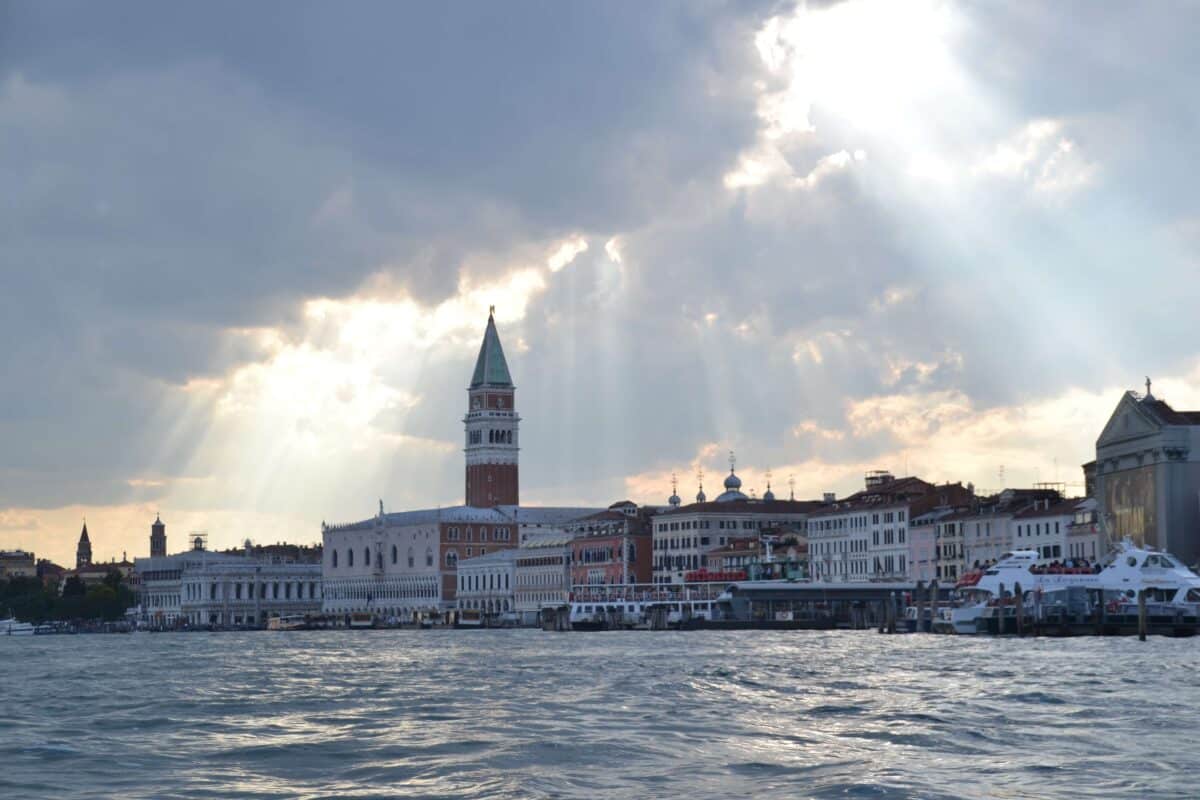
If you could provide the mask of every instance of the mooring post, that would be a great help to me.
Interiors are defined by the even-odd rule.
[[[1143,642],[1146,641],[1147,629],[1147,606],[1146,595],[1147,589],[1142,588],[1138,593],[1138,632],[1139,640]]]
[[[1016,608],[1016,616],[1017,636],[1024,636],[1024,612],[1022,588],[1019,582],[1014,583],[1014,593]]]
[[[914,632],[923,632],[924,620],[924,611],[926,606],[925,589],[924,581],[918,581],[914,589],[914,598],[916,606],[916,623]]]
[[[939,595],[938,597],[939,588],[937,578],[931,580],[929,587],[929,592],[931,600],[930,623],[930,632],[934,631],[934,623],[938,616]]]

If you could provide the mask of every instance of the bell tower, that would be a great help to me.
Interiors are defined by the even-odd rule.
[[[517,505],[519,501],[518,485],[519,417],[515,409],[515,391],[496,328],[492,306],[468,393],[468,409],[464,420],[466,441],[465,452],[466,465],[465,496],[466,505],[474,507],[490,507],[498,505]]]
[[[92,565],[92,549],[85,519],[77,546],[76,563],[76,569],[82,569]]]
[[[166,557],[166,544],[165,524],[161,522],[160,516],[156,514],[156,521],[151,525],[150,548],[150,553],[151,557]]]

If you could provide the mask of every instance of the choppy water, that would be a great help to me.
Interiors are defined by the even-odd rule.
[[[286,797],[779,798],[812,797],[1197,797],[1200,719],[1200,640],[1136,639],[994,640],[840,632],[549,633],[526,631],[391,631],[28,637],[0,639],[0,797]]]

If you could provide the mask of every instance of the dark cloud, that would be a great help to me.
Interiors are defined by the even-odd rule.
[[[848,403],[877,394],[965,391],[982,409],[1047,395],[1072,385],[1125,382],[1129,371],[1172,369],[1192,355],[1189,309],[1200,299],[1188,240],[1161,235],[1163,227],[1198,217],[1186,158],[1197,127],[1190,96],[1196,20],[1150,8],[1129,21],[1094,9],[971,9],[957,52],[965,75],[996,118],[945,153],[960,171],[1033,118],[1054,118],[1096,168],[1093,182],[1061,203],[1037,197],[1028,180],[974,177],[958,196],[938,196],[906,175],[909,143],[885,130],[872,134],[817,107],[814,130],[778,141],[780,155],[801,178],[831,154],[864,146],[868,155],[805,188],[776,181],[734,192],[722,179],[759,140],[759,86],[780,87],[760,66],[752,37],[780,3],[330,5],[209,3],[200,8],[143,2],[0,5],[0,333],[8,378],[0,396],[0,433],[6,442],[0,506],[116,502],[153,498],[172,478],[207,479],[222,469],[214,454],[195,459],[212,428],[212,402],[179,386],[269,358],[270,349],[239,330],[271,326],[314,348],[335,346],[335,330],[307,328],[302,301],[365,292],[435,304],[454,294],[463,276],[485,282],[518,263],[539,263],[557,238],[580,232],[592,245],[534,298],[523,322],[502,328],[525,416],[523,481],[553,496],[618,490],[622,476],[685,462],[709,441],[743,450],[749,464],[869,458],[895,445],[886,435],[837,440],[812,431],[846,431]],[[448,344],[376,377],[418,400],[389,408],[370,424],[400,442],[397,453],[365,455],[353,486],[332,486],[328,475],[271,473],[263,495],[282,506],[305,485],[304,509],[350,505],[364,492],[455,499],[463,388],[474,350]],[[602,245],[619,235],[625,264],[612,264]],[[431,456],[411,440],[453,442]],[[290,432],[299,438],[321,427],[308,418]]]

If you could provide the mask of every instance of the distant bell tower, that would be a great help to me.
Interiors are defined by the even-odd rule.
[[[492,306],[468,393],[468,410],[464,420],[466,440],[465,454],[466,460],[465,493],[466,505],[474,507],[490,507],[498,505],[515,505],[519,503],[518,487],[519,417],[515,409],[515,391],[494,321],[494,308]]]
[[[92,565],[92,549],[86,525],[86,520],[84,520],[80,538],[77,546],[76,563],[76,568],[80,569]]]
[[[152,525],[152,530],[150,538],[150,557],[166,557],[166,544],[165,524],[161,522],[160,516],[156,514],[156,520]]]

